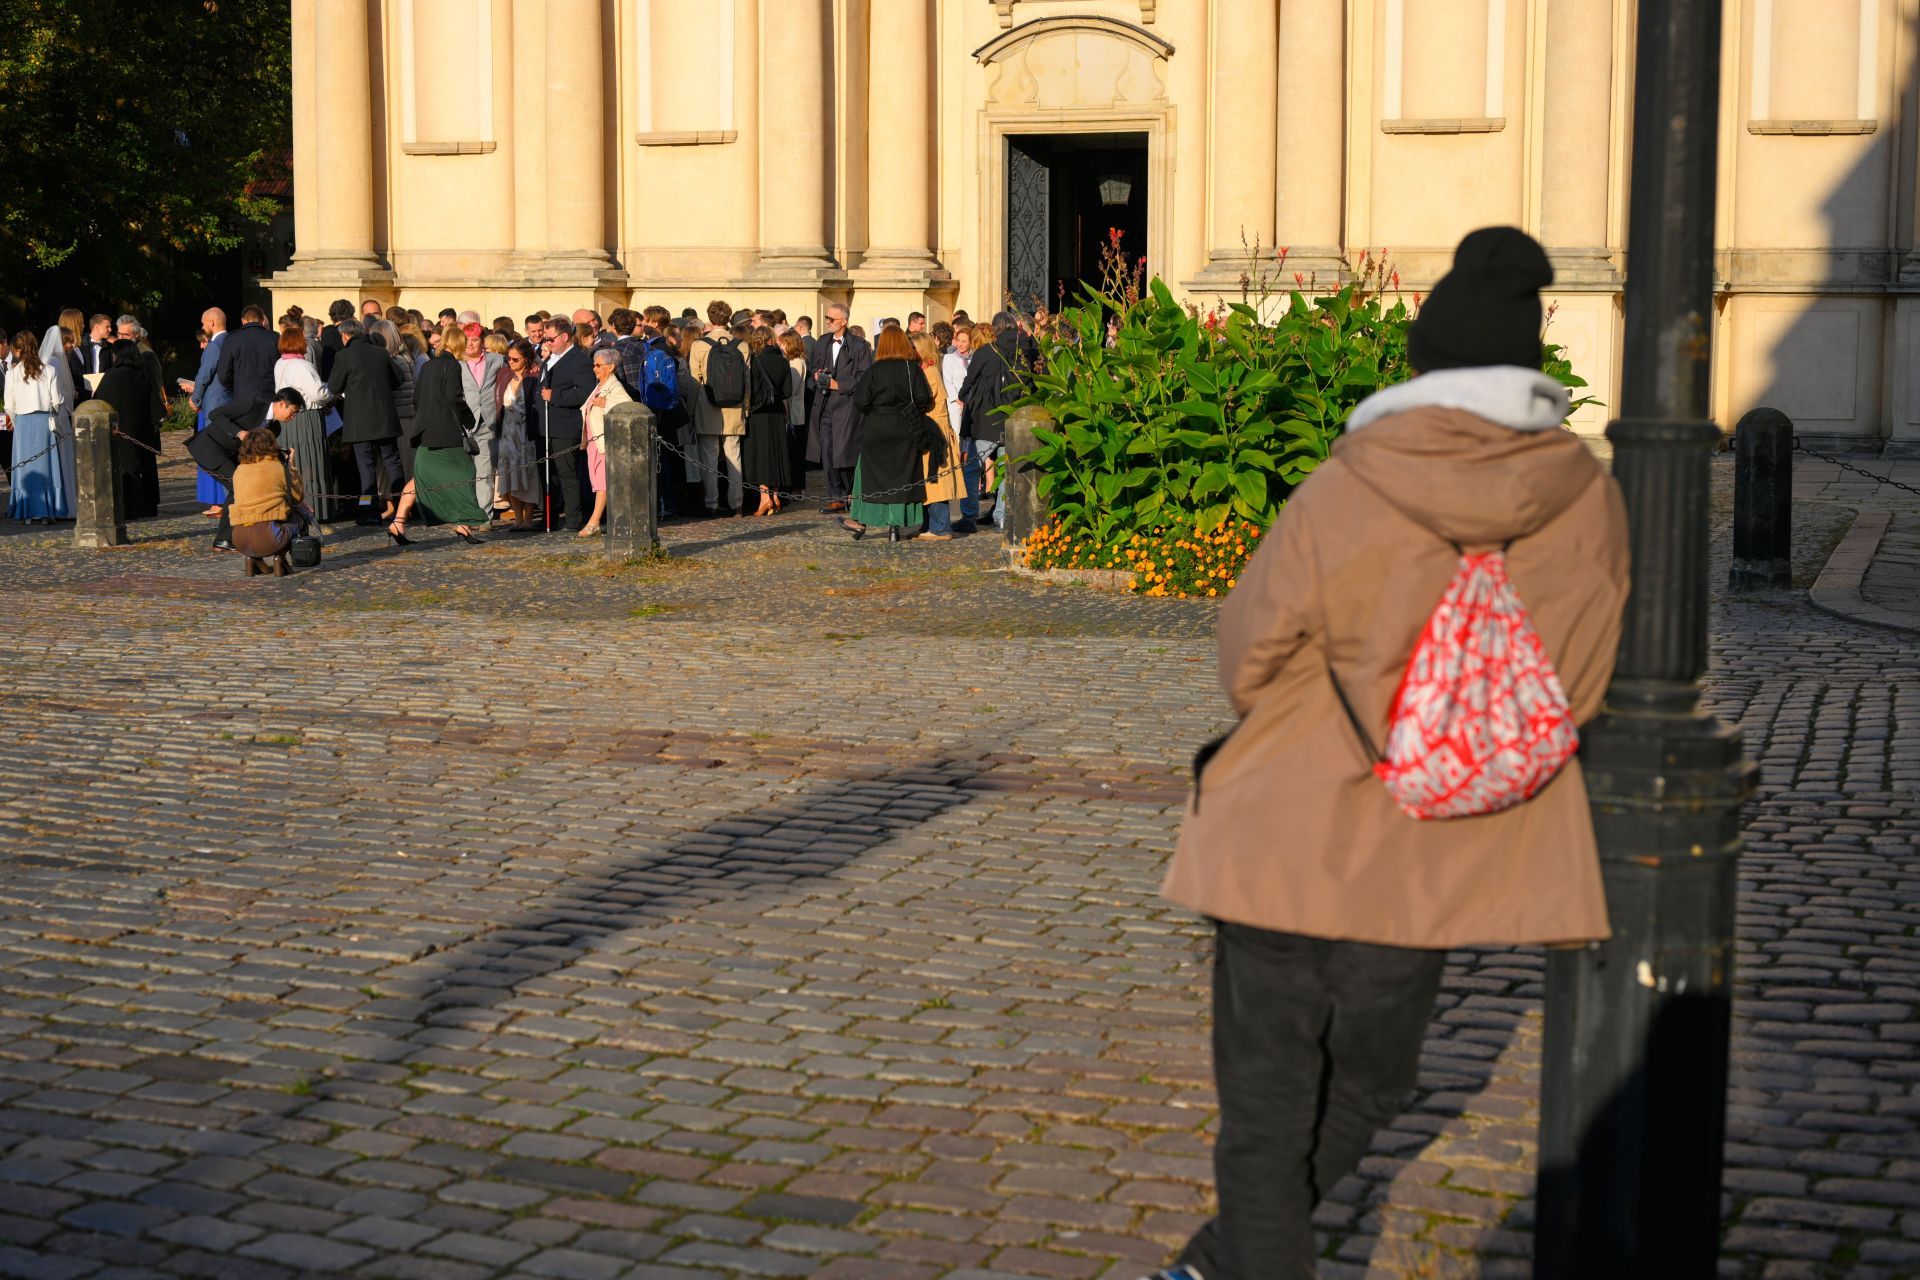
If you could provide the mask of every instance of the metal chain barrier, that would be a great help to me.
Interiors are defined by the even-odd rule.
[[[1916,496],[1920,496],[1920,488],[1882,476],[1836,457],[1814,449],[1806,445],[1797,434],[1793,439],[1793,449],[1819,461],[1830,463],[1844,470]]]
[[[923,482],[861,493],[861,500],[870,502],[923,489],[925,485],[956,475],[964,476],[965,461],[941,468]],[[678,447],[656,431],[656,442],[662,450],[678,458],[695,473],[703,477],[710,470],[700,458]],[[765,489],[769,496],[794,504],[815,503],[826,505],[838,501],[830,496],[811,495],[787,490]],[[328,500],[357,502],[369,495],[321,491],[306,493],[303,501]],[[157,458],[164,458],[164,452],[115,427],[113,437],[127,442]],[[423,502],[431,493],[471,486],[462,480],[414,490],[416,502]],[[548,462],[582,451],[585,442],[552,451],[545,456]],[[57,448],[57,440],[30,458],[15,460],[12,465],[18,467],[34,461]],[[711,469],[716,479],[725,480],[725,471],[717,466]],[[760,493],[761,487],[746,485],[742,487]]]
[[[964,473],[964,461],[953,466],[941,468],[923,482],[861,493],[861,500],[869,502],[897,494],[904,495],[943,478]],[[725,472],[719,466],[709,469],[701,459],[681,449],[656,432],[656,441],[661,449],[681,459],[695,472],[703,477],[711,470],[716,479],[725,480]],[[764,491],[771,497],[794,503],[818,503],[825,505],[845,499],[768,488]],[[760,487],[745,484],[743,479],[743,488],[758,493],[763,491]]]

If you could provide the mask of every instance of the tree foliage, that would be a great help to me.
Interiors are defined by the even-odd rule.
[[[55,304],[153,306],[195,263],[238,246],[246,226],[272,217],[276,203],[246,193],[266,162],[290,146],[290,18],[287,0],[0,0],[0,183],[0,313],[32,311],[37,321]]]

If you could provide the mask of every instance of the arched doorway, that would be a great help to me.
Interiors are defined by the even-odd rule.
[[[1083,16],[1040,19],[1014,28],[975,52],[989,70],[988,96],[982,115],[982,305],[1056,306],[1075,297],[1082,282],[1098,283],[1102,250],[1117,228],[1127,255],[1159,271],[1170,207],[1169,105],[1162,73],[1174,46],[1141,28],[1116,19]]]

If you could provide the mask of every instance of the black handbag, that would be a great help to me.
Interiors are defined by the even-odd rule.
[[[290,557],[293,565],[300,568],[314,568],[320,565],[322,558],[322,550],[320,538],[310,535],[302,535],[293,539],[290,545]]]

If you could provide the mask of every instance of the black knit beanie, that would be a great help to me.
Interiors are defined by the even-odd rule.
[[[1554,271],[1540,243],[1515,227],[1489,227],[1470,232],[1457,248],[1452,269],[1435,284],[1408,333],[1408,360],[1420,372],[1463,367],[1513,365],[1537,369],[1541,363],[1543,313],[1538,291],[1552,283]]]

